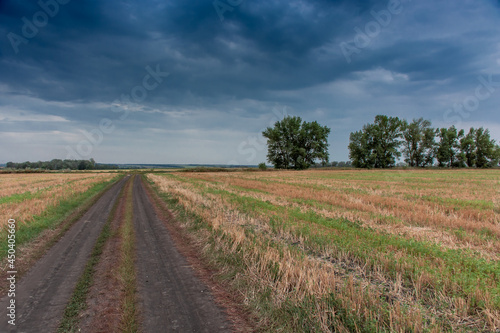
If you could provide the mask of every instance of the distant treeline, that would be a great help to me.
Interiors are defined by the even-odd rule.
[[[352,166],[352,162],[350,161],[331,161],[333,162],[323,163],[316,163],[313,165],[311,165],[311,168],[322,168],[326,167],[343,168],[351,168]]]
[[[410,123],[397,117],[390,117],[383,115],[376,115],[374,123],[364,125],[362,130],[350,133],[349,156],[352,162],[352,166],[360,168],[386,168],[396,166],[397,159],[403,156],[407,166],[412,167],[426,167],[430,166],[449,167],[470,167],[485,168],[498,166],[500,158],[500,147],[490,137],[489,130],[481,127],[477,129],[471,128],[466,134],[464,130],[458,130],[453,126],[446,128],[431,128],[431,122],[422,118],[414,120]]]
[[[9,162],[6,164],[6,168],[15,169],[50,170],[96,170],[119,169],[118,165],[106,164],[100,164],[96,163],[94,159],[91,158],[90,160],[71,160],[67,159],[63,160],[59,159],[54,159],[50,161],[26,162],[19,163]]]

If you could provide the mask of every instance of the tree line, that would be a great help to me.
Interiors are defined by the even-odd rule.
[[[30,162],[28,161],[20,163],[9,162],[6,164],[6,168],[15,169],[23,169],[56,170],[95,170],[114,169],[118,169],[118,165],[104,164],[100,164],[96,163],[94,159],[92,158],[88,160],[73,160],[67,159],[63,160],[59,159],[54,159],[50,161],[46,161]]]
[[[373,123],[365,124],[361,130],[350,133],[349,156],[354,167],[363,168],[385,168],[394,167],[398,159],[402,156],[409,167],[425,167],[429,166],[450,167],[471,167],[484,168],[498,166],[500,158],[500,146],[491,139],[489,130],[482,127],[477,129],[471,128],[467,133],[452,126],[448,128],[433,128],[430,121],[422,118],[415,119],[411,122],[394,117],[389,117],[385,115],[377,115]]]

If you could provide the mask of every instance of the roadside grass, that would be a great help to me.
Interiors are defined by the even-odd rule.
[[[121,199],[123,198],[126,185],[124,185],[110,212],[110,213],[95,244],[84,270],[77,283],[71,298],[64,311],[63,317],[58,328],[58,332],[76,332],[79,320],[79,315],[86,307],[86,301],[89,290],[93,283],[94,277],[95,267],[98,263],[104,247],[107,241],[112,235],[110,225],[117,213],[117,208]]]
[[[408,332],[473,331],[484,332],[500,327],[500,266],[498,261],[481,259],[469,251],[446,249],[435,243],[410,239],[372,230],[355,221],[328,218],[310,210],[278,205],[252,197],[207,185],[207,181],[174,175],[148,177],[159,195],[172,207],[191,233],[203,239],[205,256],[219,270],[221,279],[231,282],[237,292],[243,294],[248,306],[262,318],[261,328],[299,331],[376,332],[403,331]],[[230,187],[227,182],[220,181],[218,185]]]
[[[126,201],[125,220],[119,231],[122,239],[121,258],[119,269],[118,269],[124,292],[121,308],[122,317],[121,322],[121,331],[130,333],[138,331],[139,327],[137,316],[136,299],[136,289],[137,291],[135,264],[135,236],[133,224],[133,181],[134,177],[132,177],[126,191],[125,199]]]
[[[66,231],[72,224],[82,216],[85,211],[119,179],[124,176],[120,175],[108,181],[97,183],[84,192],[79,193],[66,200],[61,200],[57,205],[48,207],[41,215],[35,215],[29,224],[16,222],[16,247],[22,246],[32,241],[46,229],[54,229],[65,222],[65,227],[62,232]],[[1,246],[0,261],[6,257],[8,248],[7,239],[7,230],[3,227],[0,231]],[[71,220],[67,221],[68,217]]]

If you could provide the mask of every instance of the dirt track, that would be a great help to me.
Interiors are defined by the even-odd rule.
[[[137,259],[136,263],[140,320],[143,332],[229,332],[230,323],[226,319],[224,314],[215,304],[209,291],[197,278],[185,259],[177,250],[164,224],[157,216],[140,177],[135,177],[133,187],[133,199],[134,225],[136,236]],[[55,332],[62,317],[64,309],[85,266],[93,247],[117,197],[126,180],[117,183],[94,204],[43,257],[37,262],[17,285],[16,300],[16,326],[8,325],[6,313],[8,299],[5,297],[0,300],[1,315],[0,324],[0,332]]]
[[[170,236],[163,222],[158,218],[145,190],[140,177],[136,177],[134,184],[134,223],[137,246],[137,259],[139,304],[142,311],[143,328],[145,332],[158,332],[160,327],[162,332],[229,332],[229,323],[225,321],[223,314],[215,305],[208,289],[196,278],[192,269],[176,249]]]
[[[97,238],[124,183],[125,179],[117,183],[94,204],[43,257],[37,262],[16,286],[16,325],[15,330],[7,322],[5,312],[8,299],[5,297],[0,300],[0,309],[2,309],[2,320],[0,320],[0,332],[9,332],[9,328],[13,332],[50,332],[55,331],[62,316],[66,304],[72,293],[78,279],[82,273]]]

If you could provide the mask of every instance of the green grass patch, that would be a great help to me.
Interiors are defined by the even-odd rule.
[[[436,196],[422,196],[406,194],[405,197],[410,200],[415,199],[419,199],[425,201],[431,202],[447,206],[451,206],[452,208],[459,209],[470,208],[482,210],[493,210],[495,207],[493,201],[475,200],[469,200],[453,198],[448,198]]]
[[[121,228],[120,232],[122,239],[122,250],[121,248],[122,260],[119,269],[121,281],[123,281],[124,287],[124,296],[122,306],[122,311],[121,332],[137,332],[139,327],[137,318],[136,297],[137,283],[136,285],[135,262],[135,236],[133,224],[133,186],[131,186],[133,182],[133,177],[131,183],[127,191],[126,200],[125,221]]]
[[[42,192],[43,191],[35,192],[27,191],[23,193],[18,193],[8,196],[0,197],[0,204],[10,203],[14,203],[23,202],[23,201],[33,199],[40,196],[40,192]]]

